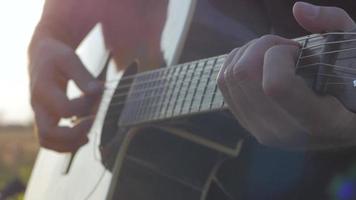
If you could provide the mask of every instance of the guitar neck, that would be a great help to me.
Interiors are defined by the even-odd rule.
[[[215,110],[226,109],[221,92],[217,89],[216,78],[221,67],[225,60],[226,55],[216,57],[205,59],[179,65],[136,75],[133,82],[129,93],[126,99],[125,108],[119,122],[121,126],[135,125],[135,124],[160,120]]]
[[[208,112],[223,110],[228,109],[225,103],[222,95],[217,85],[217,77],[220,69],[228,55],[223,55],[214,57],[191,62],[152,71],[141,73],[134,76],[127,95],[124,105],[124,110],[119,121],[120,126],[130,126],[148,122],[159,121],[172,118]],[[300,42],[303,47],[314,46],[325,42],[324,37],[320,35],[311,35],[295,39],[293,40]]]

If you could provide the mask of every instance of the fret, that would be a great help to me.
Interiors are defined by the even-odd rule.
[[[156,76],[158,76],[154,73],[153,73],[149,76],[149,80],[155,80],[148,83],[146,87],[147,93],[147,103],[145,105],[146,109],[145,107],[144,119],[146,120],[151,119],[152,113],[152,106],[154,103],[155,96],[154,93],[158,88],[155,88],[156,83],[157,79]],[[155,89],[152,89],[153,88]]]
[[[173,79],[172,86],[172,95],[171,95],[169,104],[167,114],[166,112],[166,117],[170,117],[174,115],[173,114],[174,108],[177,102],[177,99],[179,91],[181,80],[182,77],[180,71],[181,73],[182,68],[181,66],[176,68],[178,69],[175,72],[175,78]]]
[[[153,88],[149,93],[151,97],[151,101],[150,102],[147,106],[148,106],[147,112],[148,112],[147,118],[152,120],[155,117],[157,110],[156,106],[157,104],[159,93],[160,95],[159,91],[161,88],[157,86],[161,86],[159,84],[160,71],[156,71],[158,72],[152,73],[151,79],[154,79],[150,85],[150,88]]]
[[[169,115],[169,110],[171,102],[172,97],[174,92],[175,84],[176,79],[177,81],[176,71],[179,69],[176,67],[174,67],[170,76],[170,78],[168,84],[167,97],[165,103],[164,117],[168,117]]]
[[[197,112],[201,110],[207,110],[214,108],[222,107],[223,105],[222,99],[218,98],[219,96],[216,85],[216,77],[225,57],[221,56],[202,60],[173,67],[162,70],[155,71],[135,78],[134,82],[130,90],[127,106],[132,110],[128,114],[127,121],[136,121],[136,123],[155,120],[175,116]]]
[[[194,72],[197,70],[195,70],[198,66],[198,62],[195,62],[190,65],[186,78],[186,79],[190,81],[187,82],[186,88],[185,86],[186,90],[184,100],[184,101],[182,104],[182,106],[181,113],[186,114],[188,114],[190,109],[191,103],[193,97],[194,87],[193,89],[194,85],[192,83],[194,78],[195,78],[196,73]]]
[[[164,85],[165,90],[164,95],[162,102],[162,106],[160,114],[160,118],[164,118],[167,112],[170,98],[171,96],[172,91],[171,88],[171,84],[173,77],[174,71],[177,69],[174,67],[170,67],[172,68],[167,69],[167,78]]]
[[[214,69],[214,68],[217,58],[213,58],[207,62],[207,66],[204,68],[208,69],[205,71],[208,71],[208,75],[206,85],[205,84],[204,89],[201,100],[199,110],[205,110],[209,109],[209,106],[205,106],[208,105],[206,102],[210,102],[212,95],[213,94],[209,93],[209,86],[211,83],[212,76]]]
[[[143,95],[137,94],[141,97],[142,97],[140,101],[140,107],[137,118],[138,121],[143,121],[145,120],[146,110],[147,109],[146,105],[149,101],[149,99],[147,99],[148,95],[147,92],[148,94],[147,87],[148,89],[148,84],[142,84],[143,82],[147,82],[147,80],[150,80],[149,77],[152,74],[150,73],[146,74],[145,75],[145,76],[140,77],[140,82],[141,82],[138,86],[138,90],[139,88],[141,92],[137,92],[137,93],[141,93]]]
[[[188,75],[188,71],[190,67],[190,65],[189,64],[185,64],[182,68],[181,72],[183,75],[182,81],[179,88],[177,101],[174,107],[173,111],[173,115],[176,116],[180,114],[181,112],[184,101],[186,95],[187,89],[186,91],[187,83],[186,85]]]
[[[213,72],[212,76],[215,78],[213,79],[215,82],[214,88],[212,92],[212,96],[210,104],[210,109],[216,109],[220,106],[216,106],[219,104],[214,104],[215,101],[216,103],[216,99],[219,98],[218,93],[217,95],[219,88],[218,90],[217,80],[219,72],[226,59],[227,56],[225,55],[223,55],[218,57],[216,64],[214,67],[215,68],[220,69],[218,70]]]
[[[199,70],[199,71],[195,77],[192,82],[192,85],[195,86],[194,89],[192,96],[191,105],[190,103],[189,113],[191,113],[197,111],[199,107],[199,103],[197,103],[196,99],[197,93],[198,95],[199,83],[200,85],[202,75],[204,70]],[[197,64],[197,68],[195,69],[203,69],[206,63],[206,60],[202,60]]]
[[[154,119],[158,119],[160,118],[160,114],[162,109],[162,105],[164,100],[165,86],[166,80],[167,70],[161,70],[163,71],[159,71],[158,76],[158,80],[157,84],[159,87],[156,91],[158,92],[154,95],[157,95],[155,103],[156,102],[157,102],[154,106],[153,110],[154,110],[153,120]]]

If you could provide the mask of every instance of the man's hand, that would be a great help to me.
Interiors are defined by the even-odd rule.
[[[76,150],[82,145],[88,142],[87,134],[92,125],[93,119],[84,120],[73,127],[61,127],[57,125],[61,118],[69,118],[75,116],[81,117],[90,115],[94,104],[101,95],[104,85],[98,81],[88,72],[79,59],[72,48],[63,43],[56,40],[48,38],[43,40],[38,44],[35,52],[32,52],[32,57],[30,66],[31,88],[31,102],[35,115],[38,132],[41,146],[61,152],[72,152]],[[69,100],[66,95],[66,91],[68,80],[73,80],[83,93],[81,97]]]
[[[269,35],[255,40],[242,47],[231,52],[219,75],[218,84],[229,107],[241,124],[245,128],[261,143],[267,145],[295,149],[323,149],[355,145],[356,118],[354,114],[347,110],[336,98],[329,96],[324,97],[318,96],[307,86],[303,79],[295,74],[295,65],[299,47],[298,43],[277,36]],[[307,30],[315,33],[335,31],[350,31],[356,28],[355,24],[345,11],[339,8],[314,6],[306,3],[298,2],[293,9],[294,15],[299,24]]]

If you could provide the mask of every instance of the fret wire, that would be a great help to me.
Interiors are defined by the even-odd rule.
[[[132,85],[127,85],[127,87],[130,87],[142,84],[147,84],[151,82],[159,80],[160,79],[155,79],[157,80],[151,80],[146,82],[145,80],[145,82],[141,82],[136,84],[135,82],[135,84],[131,86]],[[179,74],[176,76],[181,77],[179,76],[183,76],[186,74]],[[188,71],[187,74],[189,74],[193,72],[194,71]],[[203,67],[199,68],[203,70],[200,71],[202,71],[205,69]]]
[[[177,85],[178,84],[174,84],[174,86],[172,88],[171,94],[168,101],[165,114],[166,117],[170,117],[168,116],[170,107],[172,101],[173,95],[174,97],[174,92]],[[175,71],[175,74],[179,69],[179,71],[182,70],[177,68]],[[174,77],[177,79],[178,79],[178,77]],[[171,80],[170,82],[172,82]]]
[[[197,77],[197,83],[195,88],[194,89],[194,90],[190,104],[189,111],[190,112],[191,112],[193,107],[194,101],[195,95],[196,97],[197,90],[199,86],[201,79],[203,71],[200,71],[198,76]],[[200,64],[204,65],[203,66],[207,65],[206,64],[206,61]]]
[[[179,86],[177,93],[177,98],[175,98],[175,102],[173,107],[172,110],[172,114],[173,116],[176,108],[177,104],[177,103],[180,97],[182,88],[183,86],[183,82],[184,84],[187,73],[183,73],[184,75],[182,78],[182,80]],[[183,67],[181,70],[182,72],[184,69]],[[185,69],[186,71],[187,69],[187,68]],[[188,64],[187,67],[189,66]]]
[[[186,89],[182,91],[186,91],[184,93],[184,95],[182,95],[183,99],[186,99],[189,89],[189,87],[190,87],[193,76],[186,76],[185,79],[188,79],[188,82],[185,88]],[[179,108],[181,108],[178,113],[182,113],[183,112],[184,102],[182,102],[182,106]],[[187,70],[188,72],[191,67],[191,65],[188,65]],[[184,83],[183,82],[182,87],[184,86],[185,80]]]
[[[155,104],[151,105],[143,104],[142,106],[146,108],[144,109],[147,109],[151,107],[154,107],[160,104]],[[188,102],[191,100],[189,99],[182,99],[177,102],[179,103],[183,103]],[[211,93],[215,92],[215,88],[211,89],[210,88],[207,92],[207,94],[211,94]],[[163,116],[159,118],[169,117],[169,116]],[[201,93],[198,94],[199,93],[196,93],[200,96],[201,96]],[[199,109],[198,109],[194,111],[199,111]],[[187,112],[189,113],[193,112],[191,111]],[[171,116],[174,116],[172,115],[174,114],[170,115]],[[175,113],[178,114],[180,113]],[[209,102],[208,104],[210,104]]]
[[[128,98],[128,100],[133,101],[141,101],[147,99],[145,98],[150,98],[154,96],[150,96],[146,97],[146,96],[143,98]],[[216,85],[216,80],[212,79],[213,80],[210,80],[208,85],[211,86],[212,84],[212,86]],[[200,79],[196,78],[192,80],[196,80],[198,83],[198,80]],[[198,88],[197,83],[195,88]],[[173,85],[177,85],[175,84],[170,84]],[[199,92],[202,90],[198,90]],[[169,87],[168,88],[169,90]]]
[[[167,98],[165,97],[167,97],[168,89],[167,82],[168,78],[164,78],[164,84],[163,91],[164,89],[163,93],[162,97],[163,96],[161,105],[159,111],[160,109],[159,113],[159,117],[161,117],[161,113],[162,114],[164,110],[163,111],[164,107],[164,102],[165,102]],[[167,74],[169,74],[168,71],[167,72],[166,70]],[[166,75],[166,73],[163,74]]]
[[[215,80],[213,80],[215,83],[213,91],[213,93],[211,96],[208,108],[211,109],[211,105],[212,105],[215,94],[214,93],[216,90],[215,88],[217,88],[217,77],[218,73],[216,76],[214,76],[214,70],[211,70],[211,72],[209,82],[211,81],[211,77],[213,77],[213,76],[216,77]],[[217,59],[214,67],[215,68],[221,68],[221,66],[216,66],[218,62],[218,61]]]
[[[181,82],[177,82],[171,83],[171,81],[169,81],[167,82],[169,86],[175,86],[182,83],[183,82],[184,84],[184,81],[182,80],[179,81]],[[132,94],[136,94],[141,92],[146,90],[144,88],[143,90],[137,91],[133,91]],[[160,88],[168,86],[166,85],[164,86],[163,86],[152,88],[146,89],[149,90]],[[193,77],[193,78],[191,82],[195,81],[196,79],[196,82],[199,78],[200,77],[196,78],[198,77]],[[128,98],[132,97],[132,96],[131,94]],[[122,93],[121,95],[123,95]]]
[[[134,90],[136,89],[131,90],[129,97],[133,97],[130,95],[132,95],[143,92],[149,90],[153,90],[159,88],[165,87],[165,85],[161,85],[159,86],[146,89],[145,88],[140,90]],[[114,97],[118,97],[128,95],[124,93],[120,94],[119,94],[112,96]],[[183,81],[177,81],[173,83],[170,85],[181,84],[182,82],[184,83]],[[202,78],[206,78],[205,74],[206,75],[209,75],[206,77],[211,76],[207,73],[203,73],[202,76]],[[221,69],[213,68],[214,73],[215,72],[217,72]],[[200,78],[195,77],[194,76],[192,80],[197,80]],[[175,78],[177,77],[172,77]],[[202,72],[201,70],[200,72]]]
[[[173,79],[175,77],[171,76],[168,76],[167,80],[169,80],[165,82],[166,90],[165,95],[164,93],[165,97],[164,100],[162,104],[163,108],[161,112],[162,116],[163,117],[164,117],[166,112],[167,112],[167,105],[169,101],[169,99],[171,96],[170,84],[169,84]],[[169,72],[170,72],[169,75],[174,74],[175,68],[171,68]]]
[[[141,92],[146,90],[144,89],[140,90],[136,90],[132,91],[132,95],[133,94],[137,92]],[[116,94],[118,95],[114,95],[113,97],[124,96],[127,94]],[[166,77],[169,78],[182,78],[179,76],[170,76],[170,77]],[[135,84],[137,85],[133,85],[133,86],[137,86],[141,84]],[[148,88],[151,89],[156,89],[157,87],[155,88]],[[217,71],[221,69],[219,68],[220,69],[216,68]],[[207,75],[205,72],[203,75]],[[164,87],[162,86],[158,86],[158,88],[160,87]],[[162,78],[164,79],[162,79],[160,80],[166,79],[166,78]],[[205,71],[203,70],[198,70],[201,71]]]
[[[159,88],[158,91],[159,89],[158,93],[160,94],[157,95],[158,99],[157,97],[157,102],[162,102],[160,101],[164,100],[163,95],[159,95],[162,94],[164,94],[164,89],[166,88]],[[155,108],[155,113],[154,117],[157,118],[159,117],[161,112],[162,106],[158,105],[156,106],[160,108],[156,109]],[[161,71],[160,75],[158,76],[162,76],[162,74],[164,78],[165,76],[165,72],[167,71]],[[163,80],[163,79],[159,81],[159,84],[162,84]]]

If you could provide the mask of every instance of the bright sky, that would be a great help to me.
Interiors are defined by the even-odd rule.
[[[32,119],[32,114],[29,103],[28,77],[27,74],[27,46],[29,42],[35,26],[40,16],[44,0],[0,0],[0,22],[1,26],[0,31],[0,90],[0,120],[9,123],[25,123]]]

